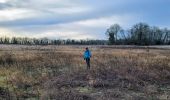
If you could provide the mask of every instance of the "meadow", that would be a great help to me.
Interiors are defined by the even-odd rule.
[[[85,62],[83,58],[83,53],[86,46],[35,46],[13,45],[0,45],[0,100],[170,100],[170,51],[169,46],[165,48],[152,47],[148,47],[108,46],[88,46],[92,53],[91,65],[91,69],[87,71]]]

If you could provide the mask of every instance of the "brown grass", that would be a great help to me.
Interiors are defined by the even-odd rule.
[[[91,62],[92,70],[86,70],[85,62],[82,55],[85,47],[81,46],[49,46],[45,47],[37,46],[22,46],[14,47],[16,48],[9,47],[1,48],[0,61],[0,99],[9,98],[12,100],[19,99],[40,99],[45,100],[49,99],[66,100],[109,100],[120,99],[138,100],[163,99],[168,100],[170,95],[169,86],[170,88],[170,50],[153,49],[149,50],[143,49],[135,49],[131,48],[121,49],[117,48],[117,49],[106,47],[108,48],[97,46],[99,47],[91,46],[90,48],[92,51],[92,57]]]

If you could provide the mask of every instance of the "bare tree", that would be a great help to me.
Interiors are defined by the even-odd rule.
[[[109,43],[111,44],[115,44],[117,40],[118,34],[121,30],[121,27],[117,24],[112,25],[108,30],[107,28],[106,34],[109,38]]]

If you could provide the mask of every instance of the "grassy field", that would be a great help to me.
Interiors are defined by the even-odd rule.
[[[123,100],[170,100],[170,51],[169,47],[164,48],[146,47],[104,46],[88,46],[92,52],[91,66],[91,70],[86,70],[85,62],[82,55],[86,46],[23,46],[5,45],[1,45],[0,48],[0,100]]]

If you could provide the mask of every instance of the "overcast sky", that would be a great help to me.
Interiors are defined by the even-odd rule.
[[[166,27],[170,28],[170,0],[0,0],[0,36],[23,36],[40,38],[45,37],[55,39],[60,39],[58,38],[65,39],[69,38],[72,39],[106,39],[105,32],[107,28],[111,25],[116,23],[121,25],[122,27],[126,29],[139,22],[143,22],[147,23],[151,25],[162,27]]]

